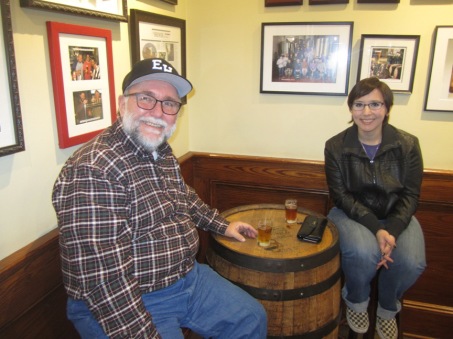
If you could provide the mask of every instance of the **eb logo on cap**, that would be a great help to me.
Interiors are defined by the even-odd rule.
[[[155,70],[160,70],[164,72],[172,73],[174,69],[167,64],[163,64],[161,60],[155,59],[153,59],[152,62],[152,69]]]

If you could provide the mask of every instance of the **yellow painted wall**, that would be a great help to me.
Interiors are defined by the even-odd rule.
[[[20,99],[23,118],[26,151],[0,158],[0,260],[56,227],[56,218],[51,202],[51,193],[54,182],[64,162],[80,145],[61,150],[58,146],[58,137],[56,124],[51,72],[52,60],[49,56],[46,25],[46,21],[53,21],[112,30],[114,75],[116,94],[120,94],[122,80],[130,68],[129,37],[127,22],[119,22],[20,7],[19,0],[10,0],[14,42]],[[135,1],[127,0],[129,7],[153,12],[186,20],[186,0],[180,0],[177,7],[158,0]],[[177,154],[181,155],[188,151],[188,115],[185,111],[180,118],[180,125],[171,142]]]
[[[399,4],[357,4],[357,0],[350,0],[349,4],[308,6],[308,0],[301,6],[265,8],[263,0],[236,0],[224,1],[199,0],[190,2],[188,7],[189,75],[196,88],[196,93],[190,100],[190,149],[199,151],[323,160],[323,149],[325,140],[347,127],[350,116],[346,103],[347,97],[273,94],[260,94],[261,24],[271,22],[319,22],[352,21],[354,25],[349,89],[356,83],[361,34],[421,35],[413,90],[413,94],[396,94],[390,122],[398,127],[419,136],[426,168],[453,169],[453,112],[447,113],[427,112],[423,110],[429,70],[432,34],[436,25],[453,25],[453,5],[451,0],[401,0]]]
[[[421,36],[413,94],[397,94],[391,120],[393,124],[419,136],[425,160],[425,167],[453,170],[453,113],[424,112],[423,108],[429,64],[432,34],[436,25],[452,25],[453,4],[451,0],[403,0],[397,5],[360,5],[353,0],[347,5],[308,6],[308,0],[301,6],[264,8],[264,0],[179,0],[176,7],[157,0],[127,0],[128,7],[184,19],[187,26],[187,75],[195,87],[181,116],[178,129],[171,142],[177,157],[189,151],[198,151],[322,160],[325,140],[348,126],[349,115],[346,104],[346,97],[269,94],[259,94],[261,31],[261,22],[295,22],[354,21],[354,28],[350,78],[350,89],[356,80],[360,34],[408,34]],[[0,260],[56,227],[56,220],[50,199],[53,183],[64,162],[79,146],[59,150],[50,68],[53,62],[49,56],[45,23],[49,20],[112,30],[113,40],[113,59],[116,94],[120,93],[122,79],[130,68],[129,37],[128,24],[61,13],[21,8],[18,0],[10,0],[19,89],[24,128],[26,151],[0,158]]]

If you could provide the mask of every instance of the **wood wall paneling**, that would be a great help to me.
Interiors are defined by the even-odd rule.
[[[327,185],[325,179],[323,162],[216,154],[191,153],[185,165],[192,168],[187,172],[194,177],[187,178],[203,200],[222,211],[241,205],[260,203],[282,203],[286,197],[293,196],[298,199],[301,206],[326,215],[331,206]],[[425,169],[419,207],[416,215],[422,226],[425,236],[427,259],[427,268],[420,278],[404,296],[401,318],[401,329],[407,337],[450,338],[453,318],[453,257],[450,253],[453,239],[453,171],[442,171]],[[204,261],[205,249],[208,245],[207,234],[200,232],[201,246],[199,260]]]
[[[202,199],[221,211],[247,204],[272,203],[282,203],[286,197],[297,197],[300,206],[326,215],[331,205],[325,180],[323,163],[301,160],[200,153],[189,153],[179,159],[183,176],[188,184],[194,188]],[[421,277],[405,295],[400,319],[402,332],[406,338],[450,338],[453,319],[453,258],[450,251],[453,240],[453,171],[425,170],[419,207],[416,215],[422,226],[425,236],[428,267]],[[71,323],[67,320],[65,311],[66,297],[62,282],[58,249],[58,230],[54,230],[8,257],[0,261],[0,338],[78,338],[77,334]],[[200,230],[200,251],[197,258],[204,263],[209,241],[208,234]]]
[[[68,338],[79,338],[72,325],[66,317],[66,294],[64,290],[60,268],[58,240],[58,230],[53,230],[32,243],[0,261],[0,338]]]

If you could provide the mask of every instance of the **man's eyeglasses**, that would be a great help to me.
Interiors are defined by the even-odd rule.
[[[136,103],[139,108],[146,110],[151,110],[155,108],[157,102],[161,102],[161,108],[164,114],[171,115],[176,115],[179,111],[182,104],[178,102],[170,100],[159,100],[147,94],[143,93],[131,93],[123,95],[126,97],[132,96],[136,96]]]
[[[371,111],[377,111],[383,107],[384,103],[382,102],[372,102],[367,104],[360,102],[354,102],[352,105],[352,109],[355,111],[363,111],[367,105]]]

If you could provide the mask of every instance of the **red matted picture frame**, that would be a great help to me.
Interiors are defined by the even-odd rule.
[[[111,30],[47,21],[47,27],[50,65],[53,85],[55,109],[59,143],[59,148],[65,148],[86,142],[110,125],[116,120],[116,97],[115,97]]]
[[[265,7],[287,6],[297,5],[301,5],[303,4],[303,0],[265,0]]]
[[[348,4],[349,2],[349,0],[310,0],[309,3],[309,5],[322,5],[339,4]]]

